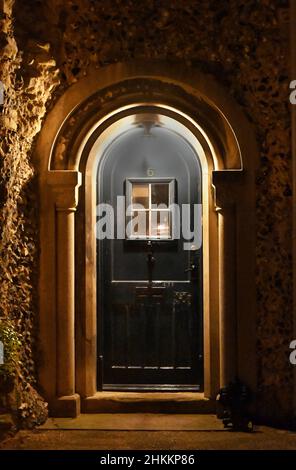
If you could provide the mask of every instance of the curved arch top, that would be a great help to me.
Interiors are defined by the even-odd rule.
[[[238,106],[223,88],[210,77],[193,68],[186,68],[183,63],[172,64],[156,61],[148,61],[129,64],[117,64],[89,71],[86,77],[67,89],[48,114],[36,143],[34,158],[39,172],[40,206],[40,271],[39,284],[40,306],[40,343],[45,359],[38,375],[53,413],[76,416],[80,409],[80,399],[84,410],[96,403],[97,354],[96,349],[97,327],[96,321],[97,309],[96,302],[97,282],[96,263],[97,257],[95,232],[96,216],[96,167],[99,157],[110,140],[144,113],[157,114],[170,129],[170,125],[195,148],[202,167],[203,233],[204,364],[205,375],[204,380],[205,397],[214,398],[218,389],[238,374],[251,388],[256,389],[256,371],[253,366],[255,354],[256,302],[254,275],[255,172],[258,153],[253,129]]]
[[[189,128],[194,127],[195,134],[212,146],[210,150],[213,160],[213,170],[241,170],[254,165],[254,155],[250,155],[250,148],[255,150],[256,146],[253,132],[250,125],[237,105],[214,79],[193,68],[187,68],[179,64],[169,64],[157,61],[146,61],[127,64],[118,63],[100,69],[90,70],[87,76],[72,86],[62,95],[48,115],[37,141],[36,151],[41,173],[45,173],[49,170],[76,170],[80,167],[79,156],[79,148],[82,142],[86,143],[98,128],[102,130],[121,117],[135,113],[135,107],[148,106],[158,106],[168,114],[175,117]]]

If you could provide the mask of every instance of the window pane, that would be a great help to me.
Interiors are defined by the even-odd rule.
[[[149,212],[147,211],[133,211],[131,220],[130,220],[128,229],[127,230],[128,235],[134,237],[148,237],[149,233]]]
[[[148,184],[134,183],[132,185],[132,204],[138,204],[142,205],[145,209],[149,209],[149,186]]]
[[[170,211],[157,211],[153,210],[152,212],[151,210],[151,237],[166,238],[171,238],[171,216]]]
[[[152,205],[157,204],[155,205],[163,204],[167,206],[168,208],[169,204],[169,184],[167,183],[155,183],[151,184],[151,201]]]

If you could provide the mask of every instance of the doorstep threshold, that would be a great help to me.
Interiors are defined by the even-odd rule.
[[[82,400],[82,413],[123,413],[127,412],[166,413],[214,413],[216,408],[215,401],[205,398],[203,393],[197,392],[137,392],[115,391],[100,391],[93,395]]]
[[[75,418],[50,418],[38,429],[45,430],[80,430],[123,431],[224,431],[223,423],[215,415],[209,414],[184,414],[128,413],[121,414],[117,413],[99,413],[91,414],[81,414]]]

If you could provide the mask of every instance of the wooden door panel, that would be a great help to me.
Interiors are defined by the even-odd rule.
[[[191,386],[196,380],[198,357],[197,339],[192,336],[197,331],[193,319],[191,301],[191,294],[186,291],[176,290],[171,287],[157,287],[153,288],[120,283],[120,285],[113,285],[108,304],[108,314],[105,318],[105,335],[104,375],[107,388],[112,384],[116,385],[122,379],[126,385],[130,384],[145,383],[170,384],[177,383],[181,380],[187,380]]]

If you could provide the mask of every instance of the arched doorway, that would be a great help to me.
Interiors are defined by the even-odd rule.
[[[150,106],[145,114],[134,115],[134,122],[128,129],[121,125],[122,130],[104,152],[98,164],[98,198],[97,215],[101,216],[97,224],[98,253],[97,258],[98,287],[97,291],[98,327],[98,355],[101,372],[98,376],[98,390],[203,390],[203,315],[202,284],[202,215],[201,206],[202,184],[201,165],[194,148],[179,134],[162,121],[162,115],[152,115]]]
[[[40,383],[49,402],[52,413],[73,416],[79,412],[81,402],[83,411],[93,410],[99,397],[98,384],[104,365],[98,362],[97,337],[103,332],[97,321],[97,245],[96,234],[97,174],[98,162],[118,133],[134,124],[135,116],[148,112],[160,116],[165,128],[173,128],[199,158],[202,178],[202,281],[204,398],[214,398],[218,389],[237,375],[254,389],[256,385],[255,350],[254,242],[252,229],[254,222],[254,171],[257,153],[251,129],[237,107],[211,79],[191,70],[179,70],[157,63],[148,68],[142,64],[127,66],[122,65],[112,66],[99,75],[95,72],[90,78],[68,90],[49,115],[37,143],[36,156],[40,166],[40,186],[41,200],[40,223],[41,250],[40,271],[40,335],[44,361],[40,371]]]

